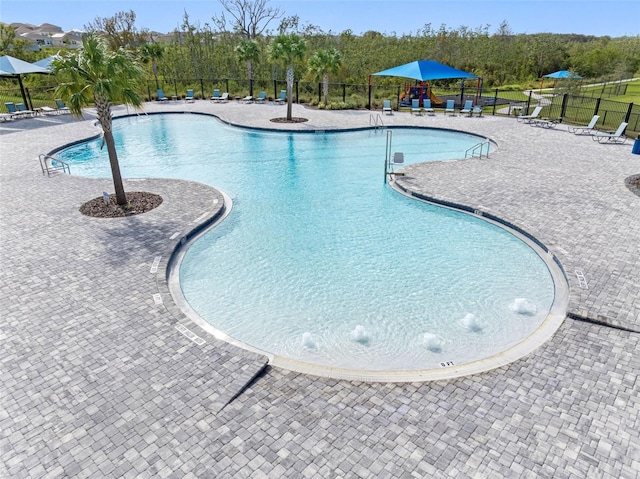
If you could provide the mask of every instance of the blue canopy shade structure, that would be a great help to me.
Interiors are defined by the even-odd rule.
[[[544,75],[543,76],[544,78],[563,79],[571,78],[574,79],[581,79],[582,77],[576,74],[574,74],[569,71],[565,70],[561,70],[556,72]]]
[[[23,102],[29,108],[31,108],[27,100],[27,96],[22,83],[21,75],[33,73],[48,74],[51,72],[50,71],[39,66],[24,61],[8,55],[0,56],[0,76],[4,76],[17,78],[21,91]]]
[[[57,55],[53,55],[40,60],[35,62],[32,64],[43,68],[51,72],[51,64],[54,59],[59,58]]]
[[[392,76],[409,78],[421,81],[427,81],[447,79],[474,79],[478,78],[477,76],[438,62],[433,60],[418,60],[406,64],[372,74],[376,76]]]

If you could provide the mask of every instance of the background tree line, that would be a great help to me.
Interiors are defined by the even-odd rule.
[[[281,10],[269,7],[268,0],[219,0],[223,11],[211,17],[211,23],[192,22],[186,12],[177,28],[169,35],[157,36],[145,28],[137,28],[135,11],[119,12],[108,18],[98,18],[84,27],[86,31],[101,32],[112,48],[125,48],[135,53],[145,64],[150,77],[194,79],[247,78],[247,74],[258,80],[284,80],[287,74],[284,66],[272,61],[268,53],[268,47],[278,35],[295,34],[305,41],[306,56],[294,64],[296,79],[307,81],[318,81],[322,68],[309,68],[308,60],[319,52],[336,51],[341,56],[338,67],[334,64],[331,70],[331,83],[365,84],[369,74],[417,59],[432,59],[472,73],[483,78],[485,87],[502,87],[525,88],[547,73],[567,69],[592,80],[628,78],[640,73],[640,36],[611,38],[572,34],[517,34],[512,32],[507,22],[502,22],[494,32],[490,32],[489,26],[448,28],[445,24],[435,29],[429,22],[418,32],[398,36],[369,31],[359,36],[348,30],[338,33],[324,31],[318,26],[301,23],[297,15],[285,16]],[[10,26],[0,25],[0,54],[8,53],[31,62],[49,55],[52,51],[31,52],[12,38]],[[397,83],[398,79],[380,78],[376,82]],[[249,50],[253,52],[248,61],[246,40],[253,43]]]

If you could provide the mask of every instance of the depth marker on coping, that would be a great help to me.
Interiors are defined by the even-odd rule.
[[[575,270],[575,273],[578,280],[581,288],[584,289],[588,289],[588,285],[583,273],[581,270]]]
[[[209,212],[207,211],[193,221],[195,223],[199,223],[206,218],[209,214]]]
[[[162,256],[156,256],[154,259],[154,260],[150,269],[150,273],[156,273],[158,269],[159,264]]]
[[[176,238],[180,233],[181,232],[176,232],[169,238],[172,240]]]
[[[163,304],[163,301],[161,295],[158,293],[154,294],[153,295],[153,299],[155,304],[158,305]]]
[[[219,203],[219,201],[216,197],[214,200],[213,198],[213,204],[215,205]]]
[[[192,341],[201,346],[202,345],[206,343],[206,341],[198,336],[187,328],[181,324],[176,324],[175,328],[182,334]]]

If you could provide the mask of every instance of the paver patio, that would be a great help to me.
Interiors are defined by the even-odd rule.
[[[205,334],[181,314],[162,282],[169,255],[183,236],[219,212],[221,195],[211,186],[172,180],[126,180],[126,189],[152,191],[163,195],[163,205],[147,214],[116,220],[86,218],[77,211],[81,203],[112,189],[111,180],[59,175],[51,178],[41,175],[37,155],[98,133],[91,120],[73,122],[68,115],[22,120],[0,124],[0,261],[0,477],[200,477],[292,477],[469,477],[640,478],[640,354],[640,198],[624,187],[624,178],[640,172],[640,159],[628,145],[601,145],[569,134],[561,127],[551,130],[522,125],[509,118],[422,116],[397,113],[383,118],[386,125],[419,125],[467,130],[490,137],[499,146],[489,159],[410,165],[398,184],[421,195],[490,213],[521,228],[540,240],[564,266],[570,289],[569,315],[591,321],[567,319],[551,340],[525,358],[490,372],[453,380],[403,384],[369,384],[314,377],[267,366],[264,357],[241,350]],[[210,112],[233,124],[270,128],[288,127],[268,121],[285,113],[285,106],[196,103],[145,104],[146,111]],[[370,111],[322,112],[295,106],[294,114],[310,120],[293,128],[317,130],[369,126]]]

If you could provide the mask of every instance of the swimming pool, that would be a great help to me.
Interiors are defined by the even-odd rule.
[[[170,177],[200,181],[222,189],[233,199],[233,209],[226,219],[190,246],[180,265],[180,289],[190,306],[202,318],[237,342],[267,353],[289,364],[313,364],[322,368],[367,371],[413,371],[464,365],[506,352],[533,334],[546,319],[554,300],[554,282],[546,263],[533,248],[512,234],[479,218],[407,198],[383,184],[386,133],[380,129],[334,133],[289,133],[240,129],[200,115],[156,115],[146,118],[131,117],[113,122],[123,177]],[[403,151],[407,163],[461,158],[467,148],[480,142],[478,137],[443,130],[399,129],[393,131],[393,149]],[[74,174],[110,176],[106,152],[101,152],[97,140],[67,149],[58,156],[71,163]]]

